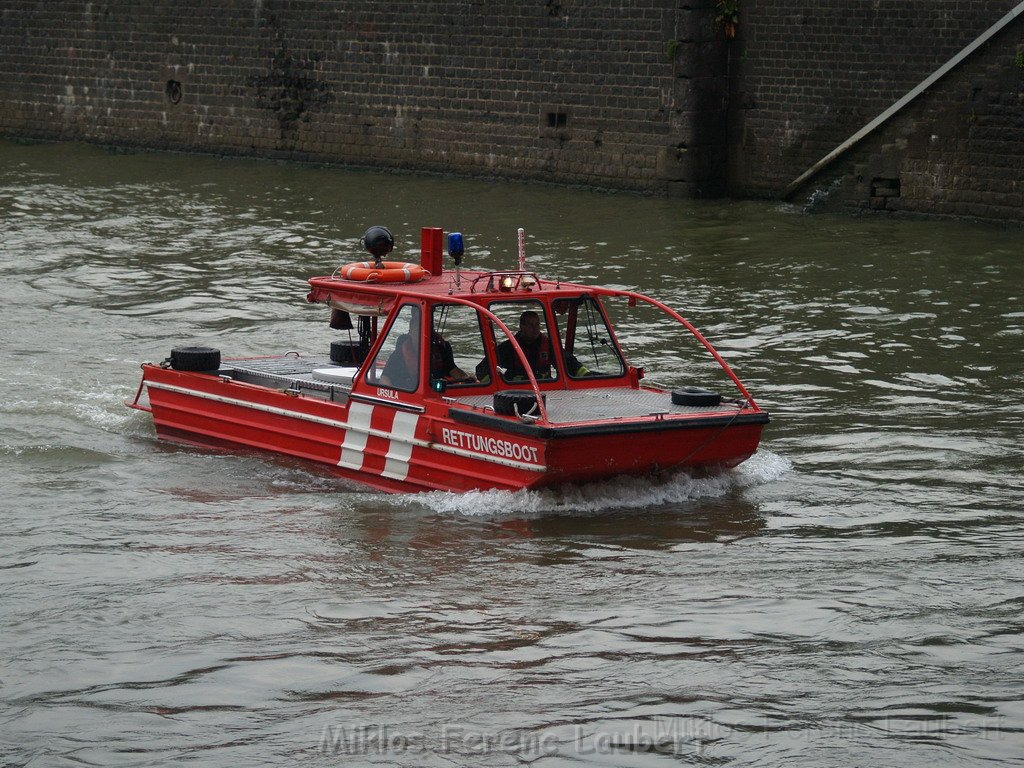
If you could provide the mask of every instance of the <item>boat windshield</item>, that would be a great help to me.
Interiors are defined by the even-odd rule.
[[[578,378],[600,376],[623,376],[626,368],[597,300],[590,296],[582,296],[577,298],[557,299],[553,302],[556,325],[560,338],[564,340],[564,349],[570,378]]]
[[[399,310],[366,374],[367,382],[372,385],[412,392],[418,388],[420,372],[419,356],[420,344],[420,309],[417,305],[407,304]]]
[[[554,349],[547,316],[541,302],[536,300],[493,302],[487,308],[512,330],[529,363],[535,377],[539,382],[556,380],[559,376],[558,357]],[[510,342],[498,328],[492,326],[497,356],[496,367],[503,381],[508,383],[525,381],[528,377],[522,363]],[[485,375],[490,377],[490,371],[485,360],[478,366],[477,375],[483,380]]]
[[[485,357],[483,333],[479,314],[475,308],[460,304],[444,304],[434,306],[432,314],[430,375],[432,380],[443,379],[451,386],[471,386],[479,383],[474,375],[476,364]]]

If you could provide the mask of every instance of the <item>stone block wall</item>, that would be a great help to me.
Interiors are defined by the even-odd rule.
[[[776,197],[790,182],[906,94],[1017,5],[1017,0],[745,0],[739,36],[731,53],[730,188],[738,194]],[[882,210],[1024,222],[1024,16],[1020,17],[953,71],[795,194],[793,200],[843,210]]]
[[[1017,0],[739,0],[738,36],[727,40],[717,0],[175,0],[5,0],[0,9],[0,135],[70,140],[585,184],[697,197],[720,195],[777,197],[792,180],[919,83],[1017,4]],[[1024,221],[1021,180],[1024,174],[1024,15],[918,100],[810,183],[797,197],[833,207]]]
[[[143,2],[128,0],[9,0],[0,6],[0,134],[287,158],[373,166],[536,179],[643,190],[695,195],[724,189],[725,129],[725,47],[715,33],[714,0],[532,0],[524,3],[499,0],[187,0]]]

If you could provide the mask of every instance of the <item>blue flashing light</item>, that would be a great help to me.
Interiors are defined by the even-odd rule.
[[[462,233],[458,232],[451,232],[448,236],[448,251],[450,256],[458,262],[464,253],[464,243]]]

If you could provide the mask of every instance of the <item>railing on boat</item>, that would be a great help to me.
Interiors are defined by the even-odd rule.
[[[662,311],[684,326],[715,360],[737,388],[751,408],[758,409],[756,402],[725,360],[704,335],[683,316],[662,302],[637,292],[603,287],[579,286],[585,293],[626,298],[631,306],[635,306],[636,301],[642,301]],[[444,302],[468,306],[495,323],[504,333],[509,340],[524,369],[539,410],[538,422],[550,423],[539,385],[525,354],[508,326],[492,312],[478,303],[451,295],[443,297]],[[403,287],[402,298],[413,298],[433,303],[439,302],[438,294],[415,291]],[[541,280],[532,272],[505,271],[479,276],[478,280],[499,274],[503,276],[524,275],[537,279],[537,291],[542,294]],[[361,283],[358,292],[384,295],[394,297],[394,290]]]

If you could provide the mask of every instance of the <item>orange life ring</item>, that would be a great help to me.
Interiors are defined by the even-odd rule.
[[[381,282],[390,283],[401,282],[408,283],[417,282],[429,276],[429,272],[420,265],[412,263],[381,261],[382,267],[379,267],[372,261],[350,263],[342,267],[340,271],[341,277],[347,280],[366,282]]]

